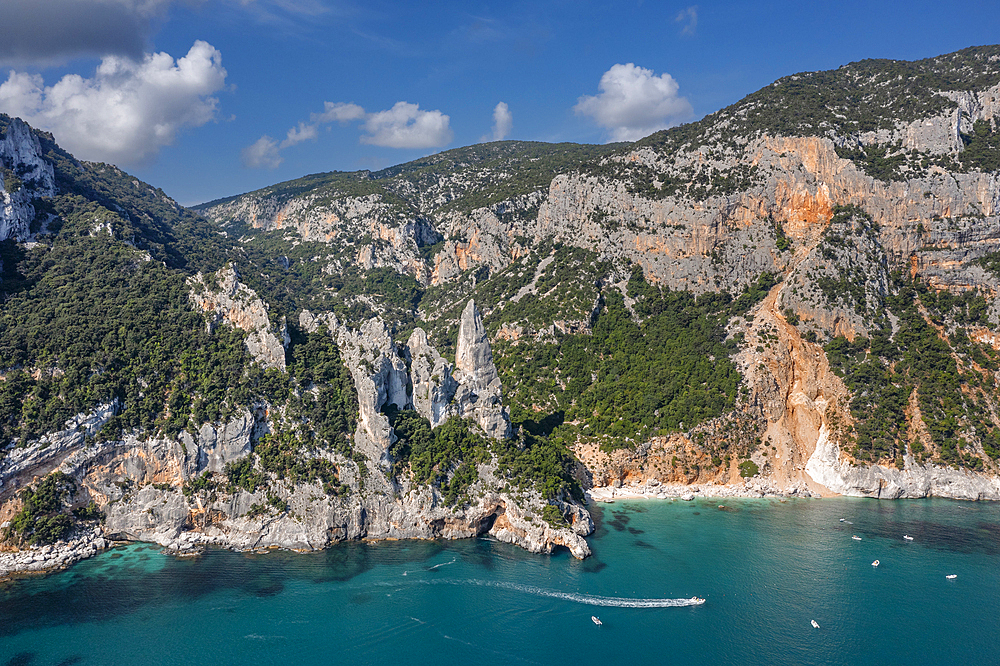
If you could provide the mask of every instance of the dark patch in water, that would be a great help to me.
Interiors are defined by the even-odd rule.
[[[640,529],[631,527],[628,527],[628,531],[633,535],[636,536],[634,535],[644,534],[645,530]]]
[[[123,557],[123,553],[117,552],[109,555],[110,560],[111,559],[118,559]]]
[[[284,585],[281,581],[265,579],[257,579],[248,584],[246,589],[255,596],[262,598],[274,596],[280,593],[284,590]]]
[[[635,540],[634,545],[641,548],[655,549],[655,546],[641,540]]]
[[[82,657],[78,655],[75,655],[62,660],[55,666],[72,666],[79,663],[83,661]]]
[[[609,565],[592,556],[583,561],[582,566],[583,571],[587,573],[598,573],[607,567]]]
[[[37,653],[31,652],[21,652],[16,654],[6,662],[5,666],[29,666],[35,659]]]
[[[624,524],[627,524],[631,519],[625,512],[621,512],[613,511],[613,513],[615,520],[619,521]]]
[[[625,524],[618,520],[612,520],[607,523],[607,525],[620,532],[625,530],[626,528]]]
[[[695,511],[694,510],[693,515],[701,515],[701,512],[699,511]]]
[[[374,597],[369,593],[357,593],[349,597],[349,601],[351,604],[360,605],[366,604],[371,602]]]

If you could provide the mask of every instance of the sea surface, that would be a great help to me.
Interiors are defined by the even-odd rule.
[[[846,499],[814,500],[619,501],[594,510],[599,528],[590,540],[595,556],[578,562],[566,552],[539,556],[487,538],[459,541],[350,543],[312,554],[279,552],[257,555],[211,550],[196,559],[177,559],[143,543],[120,547],[57,574],[0,584],[0,665],[369,664],[547,664],[755,664],[893,665],[1000,664],[1000,504],[938,500],[887,501]],[[703,605],[678,606],[693,595],[707,599]]]

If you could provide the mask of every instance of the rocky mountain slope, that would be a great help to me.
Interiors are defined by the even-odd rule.
[[[918,62],[868,61],[787,77],[702,120],[633,143],[605,146],[500,142],[463,148],[377,172],[318,174],[185,211],[158,191],[107,165],[80,163],[18,120],[1,119],[3,308],[0,326],[0,517],[8,547],[49,540],[102,515],[105,532],[185,547],[206,541],[240,547],[317,548],[339,539],[493,535],[538,551],[564,545],[583,557],[591,524],[580,490],[605,486],[728,486],[729,491],[1000,499],[1000,294],[1000,47],[978,47]]]

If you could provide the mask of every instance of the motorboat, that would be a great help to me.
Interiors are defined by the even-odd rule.
[[[705,603],[705,599],[695,596],[688,600],[694,604],[701,604]]]
[[[880,565],[880,561],[877,559],[872,562],[872,566],[874,567],[878,567]]]
[[[591,618],[595,625],[601,626],[603,624],[601,620],[597,617],[596,616],[592,616]]]
[[[953,574],[948,574],[950,575],[946,575],[946,579],[953,579],[957,578],[957,575]]]
[[[908,535],[904,535],[902,539],[912,541],[913,539],[914,538]]]
[[[839,518],[839,522],[845,522],[846,520],[845,518],[841,518],[840,520]]]
[[[857,535],[852,535],[852,539],[855,540],[860,541],[862,540],[861,537],[855,536]]]
[[[820,628],[820,625],[814,620],[810,620],[811,624],[814,628]]]

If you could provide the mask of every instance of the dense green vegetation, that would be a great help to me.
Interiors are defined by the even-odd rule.
[[[663,290],[646,282],[637,266],[627,287],[634,301],[635,319],[616,290],[605,291],[590,334],[559,335],[555,342],[536,344],[530,354],[520,353],[517,346],[497,344],[496,359],[508,395],[514,422],[556,421],[556,435],[598,437],[611,447],[633,444],[650,435],[689,429],[734,407],[741,377],[728,358],[735,344],[725,341],[724,325],[732,315],[742,314],[766,294],[774,279],[767,275],[734,300],[727,294],[705,294],[696,298],[692,293]],[[541,409],[538,414],[528,410],[529,404]]]
[[[47,544],[67,537],[72,530],[77,520],[87,520],[100,519],[101,515],[92,504],[70,513],[68,510],[69,502],[77,492],[76,484],[70,476],[58,471],[45,477],[34,486],[22,490],[19,496],[23,507],[11,520],[9,526],[4,529],[3,538],[20,544],[35,545]]]
[[[44,433],[63,429],[67,420],[103,404],[114,405],[114,415],[97,437],[114,438],[129,430],[172,435],[210,421],[221,421],[253,402],[283,403],[290,400],[294,417],[310,424],[304,431],[307,443],[344,448],[357,411],[353,386],[327,331],[307,336],[294,332],[289,354],[289,374],[259,368],[249,357],[242,332],[224,325],[209,334],[204,319],[189,304],[187,278],[190,270],[218,265],[227,257],[210,225],[167,200],[161,193],[106,165],[86,165],[81,169],[43,135],[64,192],[42,203],[54,218],[32,249],[7,241],[0,243],[2,308],[0,312],[0,355],[4,380],[0,382],[0,458],[11,443],[24,444]],[[256,274],[253,257],[241,254],[250,275]],[[314,384],[314,390],[303,392],[296,387]]]
[[[1000,171],[1000,129],[987,120],[978,120],[974,123],[971,135],[962,135],[964,150],[959,154],[958,159],[964,168],[988,172]]]
[[[857,458],[871,461],[895,459],[900,466],[907,442],[918,460],[929,458],[974,469],[982,468],[983,464],[971,445],[974,438],[992,446],[997,431],[984,409],[995,389],[992,372],[999,368],[998,355],[991,347],[970,341],[962,326],[978,323],[985,317],[986,303],[982,295],[973,289],[957,296],[946,291],[934,292],[925,283],[908,281],[896,273],[895,293],[890,299],[890,309],[899,322],[894,333],[880,332],[868,339],[859,337],[852,342],[842,337],[834,338],[824,347],[832,368],[841,375],[852,392],[851,413],[855,421],[852,453]],[[914,391],[921,417],[937,451],[925,450],[924,444],[912,439],[906,412]],[[936,326],[955,326],[952,335],[944,335]]]
[[[520,489],[534,488],[546,499],[559,500],[571,497],[582,499],[582,490],[572,476],[573,458],[563,442],[542,435],[524,431],[519,442],[490,440],[476,433],[473,423],[456,417],[432,430],[429,421],[411,410],[398,411],[392,406],[388,412],[397,440],[389,451],[395,462],[391,473],[395,477],[408,473],[414,482],[421,485],[430,484],[439,488],[447,504],[468,500],[469,486],[478,479],[477,465],[495,460],[497,464],[496,474]]]

